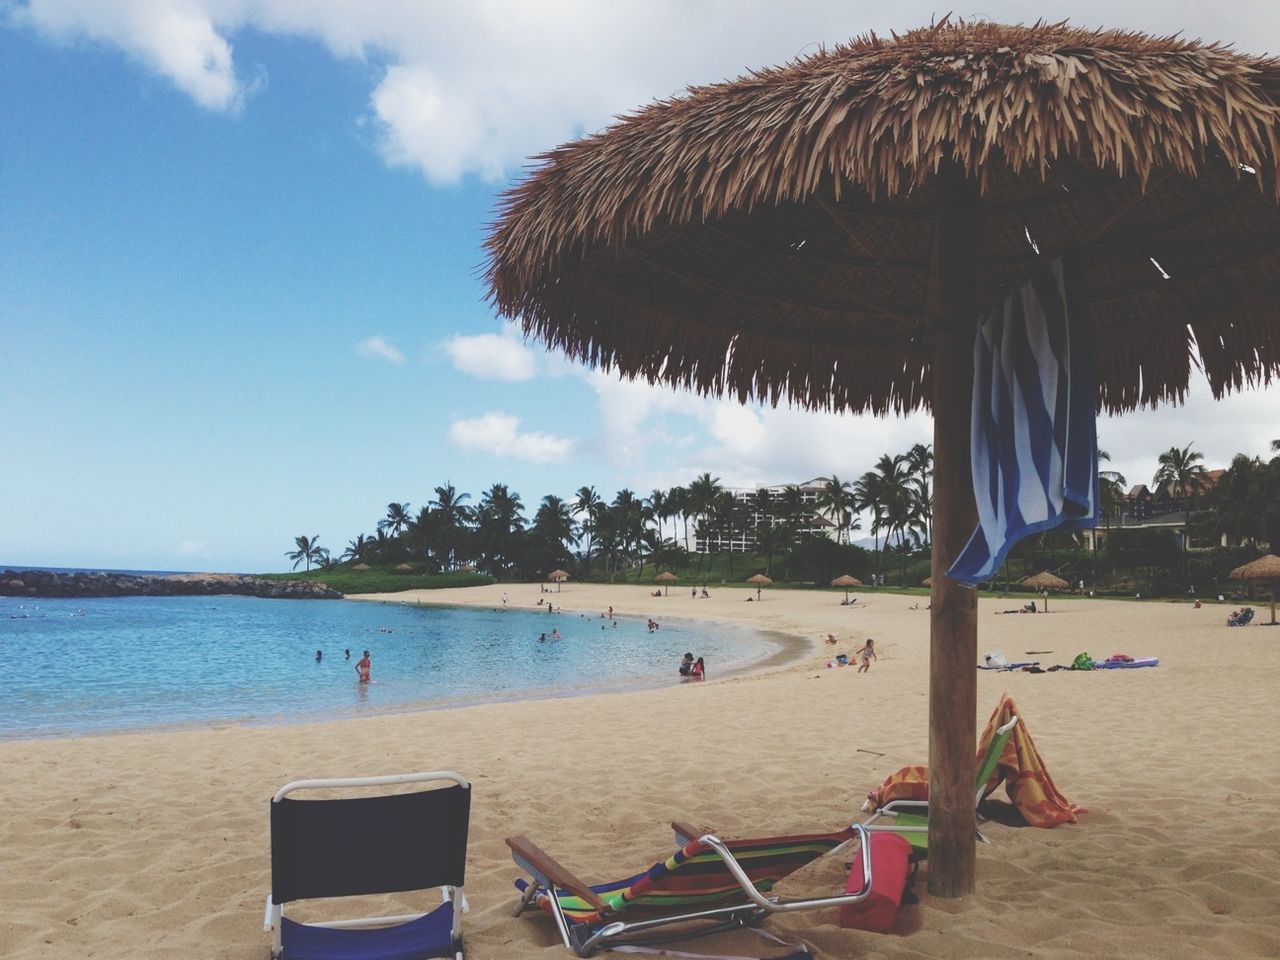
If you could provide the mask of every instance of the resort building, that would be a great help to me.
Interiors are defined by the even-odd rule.
[[[684,545],[686,549],[699,553],[726,552],[753,552],[757,545],[757,532],[762,526],[775,527],[784,524],[788,518],[781,514],[781,499],[789,483],[751,488],[728,488],[726,492],[731,493],[741,508],[741,521],[730,529],[713,524],[699,525],[691,533]],[[805,513],[800,523],[799,533],[822,535],[834,539],[838,533],[836,526],[818,513],[817,503],[828,478],[818,477],[796,485],[801,492]],[[769,509],[762,509],[762,491],[769,494]]]

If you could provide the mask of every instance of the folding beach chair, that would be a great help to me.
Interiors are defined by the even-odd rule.
[[[869,831],[886,831],[900,834],[910,843],[917,860],[928,853],[928,800],[900,799],[891,801],[878,808],[862,825]],[[987,785],[995,770],[1006,745],[1019,719],[1015,715],[996,729],[979,763],[976,775],[975,814],[987,791]],[[977,839],[985,844],[990,842],[975,824]],[[864,810],[869,809],[869,801],[862,806]]]
[[[507,838],[514,860],[532,879],[515,881],[523,895],[514,915],[534,903],[552,915],[565,946],[582,958],[600,949],[661,943],[758,923],[768,914],[857,903],[869,897],[872,887],[872,864],[866,830],[856,824],[835,833],[772,837],[725,841],[710,833],[691,836],[695,831],[685,824],[673,823],[681,850],[643,872],[612,883],[588,885],[525,837]],[[776,883],[808,863],[856,838],[860,840],[861,888],[858,892],[825,897],[784,899],[768,895]]]
[[[285,785],[273,797],[270,808],[271,858],[271,893],[267,900],[265,926],[273,934],[271,956],[277,960],[402,960],[445,957],[464,958],[460,922],[466,903],[463,891],[471,796],[469,783],[457,773],[436,771],[365,778],[300,780]],[[285,905],[296,901],[421,891],[442,887],[443,903],[429,912],[301,924],[283,916]],[[302,791],[335,791],[444,780],[452,785],[411,792],[302,800],[289,795]]]

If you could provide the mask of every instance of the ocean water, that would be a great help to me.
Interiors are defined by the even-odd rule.
[[[706,658],[710,677],[769,656],[776,648],[770,641],[748,630],[666,622],[651,634],[644,619],[603,620],[600,616],[507,609],[448,608],[350,601],[298,601],[224,596],[39,599],[0,597],[0,659],[8,668],[0,693],[0,740],[199,724],[288,722],[356,716],[488,701],[564,695],[676,682],[677,662],[686,650]],[[371,652],[373,682],[359,685],[354,666],[366,648]],[[563,639],[539,640],[557,629]]]

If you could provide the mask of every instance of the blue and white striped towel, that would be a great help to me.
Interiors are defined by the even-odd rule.
[[[1092,348],[1082,274],[1078,261],[1060,259],[1045,268],[979,321],[974,351],[975,372],[971,427],[971,463],[979,525],[946,575],[972,587],[995,576],[1010,549],[1023,538],[1052,528],[1075,529],[1095,527],[1098,515],[1097,442]]]

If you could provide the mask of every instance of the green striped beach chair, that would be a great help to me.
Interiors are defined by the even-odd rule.
[[[889,802],[875,811],[862,825],[869,831],[885,831],[899,834],[911,844],[916,860],[928,855],[928,801],[903,799]],[[1006,745],[1018,721],[1017,715],[997,728],[978,766],[975,781],[975,814]],[[978,840],[984,843],[990,842],[974,824]]]
[[[871,892],[872,868],[866,831],[859,823],[832,833],[726,840],[679,823],[672,824],[682,848],[644,871],[616,882],[588,885],[525,837],[507,838],[516,864],[529,875],[515,882],[523,896],[515,912],[517,916],[533,904],[552,914],[565,946],[582,958],[600,949],[662,943],[735,927],[756,925],[771,913],[844,905],[864,900]],[[806,864],[856,839],[860,840],[862,883],[860,892],[826,897],[784,899],[770,894],[775,884]]]

